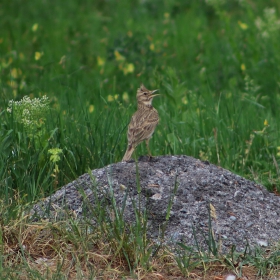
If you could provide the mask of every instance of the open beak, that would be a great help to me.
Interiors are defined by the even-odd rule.
[[[152,96],[153,97],[161,95],[159,94],[153,94],[159,90],[157,89],[155,90],[154,90],[151,92]]]

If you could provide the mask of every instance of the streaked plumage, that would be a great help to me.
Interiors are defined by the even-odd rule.
[[[150,91],[144,87],[143,83],[137,91],[137,98],[138,108],[132,117],[128,129],[127,136],[128,140],[128,144],[127,149],[122,161],[126,161],[130,160],[132,154],[138,144],[145,140],[147,147],[150,158],[152,156],[149,147],[149,140],[152,136],[157,125],[159,121],[158,111],[152,106],[152,101],[154,97],[160,94],[152,94],[158,90],[154,90]]]

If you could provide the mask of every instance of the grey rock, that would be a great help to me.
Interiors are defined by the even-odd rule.
[[[229,218],[232,222],[236,221],[236,217],[234,216],[230,216]]]
[[[37,203],[32,210],[33,219],[47,218],[54,219],[63,219],[67,212],[73,212],[75,217],[87,219],[93,216],[89,214],[96,204],[97,200],[103,202],[106,209],[112,205],[112,194],[116,202],[116,205],[121,209],[125,200],[124,217],[127,224],[133,224],[135,220],[135,205],[142,210],[146,209],[148,216],[148,236],[156,241],[161,236],[161,230],[165,228],[164,237],[166,243],[184,242],[188,245],[195,245],[195,238],[202,244],[206,244],[209,230],[209,208],[210,202],[215,210],[215,216],[211,220],[212,231],[217,241],[221,241],[222,250],[226,251],[234,244],[239,251],[245,248],[248,241],[251,246],[260,245],[260,240],[264,240],[269,245],[280,240],[280,197],[268,192],[263,186],[243,178],[217,166],[186,156],[160,156],[148,161],[146,157],[140,158],[138,163],[139,177],[141,189],[139,195],[137,188],[137,171],[135,162],[121,162],[109,165],[103,168],[92,171],[92,176],[85,174],[60,189],[51,196]],[[165,222],[169,201],[173,199],[169,220]],[[174,193],[175,184],[178,190]],[[95,177],[95,182],[90,178]]]
[[[258,240],[257,243],[259,246],[266,247],[268,246],[268,242],[265,240]]]

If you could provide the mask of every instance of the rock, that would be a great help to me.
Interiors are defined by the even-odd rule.
[[[164,238],[166,243],[183,242],[188,245],[195,244],[194,233],[199,242],[206,246],[209,230],[210,203],[212,211],[211,225],[215,239],[220,242],[222,250],[226,251],[234,244],[238,250],[244,249],[248,242],[251,246],[264,244],[259,242],[265,238],[268,246],[280,240],[280,197],[268,192],[263,186],[243,178],[217,166],[186,156],[161,156],[149,161],[143,156],[138,163],[138,175],[135,162],[121,162],[109,165],[103,168],[92,171],[92,175],[95,179],[95,184],[87,173],[63,187],[51,196],[34,205],[32,212],[33,217],[63,218],[65,214],[65,208],[74,212],[77,217],[88,218],[90,209],[86,203],[90,203],[94,208],[97,199],[103,202],[106,208],[112,204],[112,193],[117,205],[121,210],[125,198],[124,218],[129,225],[135,222],[135,212],[134,207],[139,207],[139,202],[141,210],[146,209],[148,214],[148,236],[153,239],[157,239],[161,235],[160,231],[165,228]],[[172,201],[172,207],[170,217],[166,216],[169,202]],[[137,176],[139,176],[140,188],[140,195],[137,190]]]
[[[262,247],[267,247],[268,246],[268,242],[265,240],[259,240],[258,239],[257,244]]]

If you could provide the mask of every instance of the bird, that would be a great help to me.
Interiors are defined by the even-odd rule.
[[[127,136],[128,142],[127,149],[123,158],[122,161],[129,161],[134,151],[138,144],[145,140],[149,156],[150,159],[152,156],[149,146],[149,141],[152,136],[159,121],[159,116],[157,111],[152,105],[153,98],[161,94],[153,94],[159,90],[148,90],[142,83],[138,89],[136,97],[137,99],[137,111],[133,115],[129,124],[128,129]]]

